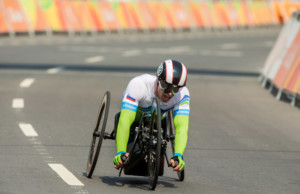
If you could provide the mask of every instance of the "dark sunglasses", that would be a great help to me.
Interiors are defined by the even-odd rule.
[[[165,82],[166,81],[161,80],[157,81],[159,82],[159,87],[165,92],[163,93],[168,93],[172,92],[173,96],[174,95],[182,89],[182,87],[173,85]]]

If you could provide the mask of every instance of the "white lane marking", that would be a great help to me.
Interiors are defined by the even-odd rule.
[[[22,131],[26,137],[27,136],[33,137],[38,136],[38,135],[34,129],[31,124],[25,123],[20,123],[19,126]]]
[[[131,50],[123,52],[123,54],[122,55],[126,57],[135,56],[140,55],[141,51],[139,50]]]
[[[104,60],[104,57],[102,56],[96,56],[94,57],[86,58],[85,61],[87,63],[94,63],[99,62]]]
[[[212,55],[212,51],[206,50],[202,50],[198,53],[203,56],[208,56]]]
[[[237,43],[225,43],[227,44],[223,44],[221,45],[221,49],[227,50],[231,49],[235,49],[239,48],[239,44]]]
[[[194,50],[191,48],[187,46],[175,46],[177,47],[161,48],[148,48],[146,49],[146,53],[151,54],[184,54],[182,53],[194,54]]]
[[[12,108],[19,109],[24,108],[24,99],[20,98],[15,98],[14,100],[13,98],[12,104]]]
[[[55,67],[57,68],[52,68],[47,70],[47,73],[50,74],[55,74],[61,71],[63,69],[60,67]]]
[[[23,88],[28,88],[29,87],[34,83],[35,79],[31,78],[27,78],[25,79],[20,83],[20,87]]]
[[[225,56],[234,57],[238,57],[242,56],[242,53],[239,51],[215,51],[215,55],[218,56]]]
[[[230,57],[240,57],[242,56],[242,52],[240,51],[229,51],[213,50],[203,50],[199,51],[199,54],[203,56],[215,56]]]
[[[84,186],[84,184],[77,179],[72,173],[61,164],[59,164],[49,163],[48,165],[65,181],[68,185],[77,186]]]

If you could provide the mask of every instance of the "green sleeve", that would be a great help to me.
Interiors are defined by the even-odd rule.
[[[130,110],[124,109],[122,109],[121,112],[117,129],[116,140],[117,152],[118,154],[121,150],[122,151],[126,152],[127,148],[128,141],[130,132],[130,128],[135,119],[136,115],[136,112]]]
[[[180,153],[182,156],[183,154],[187,144],[188,134],[189,120],[189,116],[183,115],[177,115],[174,117],[175,135],[175,148],[174,153]]]

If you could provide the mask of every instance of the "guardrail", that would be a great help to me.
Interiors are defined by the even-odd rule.
[[[287,2],[282,2],[259,0],[232,0],[222,1],[204,0],[150,1],[114,1],[92,0],[0,0],[0,33],[13,36],[18,33],[26,33],[33,35],[39,32],[50,34],[53,32],[66,32],[73,34],[78,32],[83,33],[112,32],[135,31],[144,31],[155,30],[174,31],[186,29],[190,30],[197,29],[228,29],[240,27],[249,27],[271,25],[277,25],[287,20],[291,9],[297,9],[297,2],[290,6]]]
[[[260,77],[260,81],[263,87],[269,89],[269,91],[275,95],[278,100],[284,100],[290,102],[294,106],[298,105],[300,98],[300,11],[297,11],[292,14],[292,16],[286,23],[280,33],[277,40],[266,61],[263,68],[262,73]]]

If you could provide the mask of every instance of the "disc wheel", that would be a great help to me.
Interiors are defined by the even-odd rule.
[[[110,93],[111,92],[107,91],[104,96],[101,103],[97,118],[96,125],[94,129],[90,147],[87,163],[86,174],[87,178],[91,178],[95,168],[98,158],[103,140],[109,110],[110,100]]]
[[[158,110],[157,112],[153,111],[152,112],[152,117],[151,132],[149,141],[148,158],[148,162],[147,160],[148,166],[148,170],[149,180],[150,190],[155,190],[157,184],[159,171],[160,167],[161,147],[161,120],[160,103],[159,101],[156,97],[155,100],[157,108],[156,110]],[[156,120],[156,128],[154,131],[154,127]]]
[[[173,120],[174,116],[173,113],[174,115],[173,111],[169,111],[168,115],[169,119],[168,118],[169,122],[169,133],[170,137],[174,137],[170,139],[172,150],[173,156],[174,154],[174,150],[175,146],[174,148],[175,134],[175,129]],[[177,173],[179,180],[179,181],[183,181],[184,179],[184,170],[180,171],[182,172],[177,172]],[[183,157],[182,158],[183,160]]]

